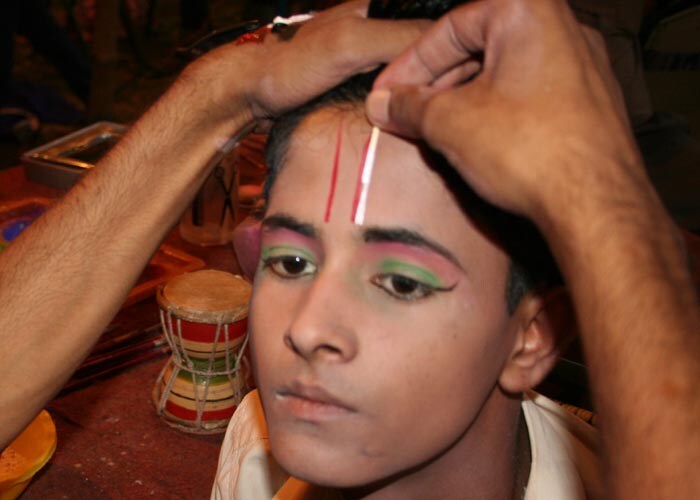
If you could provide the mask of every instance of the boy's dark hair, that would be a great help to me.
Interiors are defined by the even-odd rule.
[[[454,168],[450,166],[443,156],[425,147],[423,151],[426,161],[443,179],[465,212],[484,233],[499,244],[512,259],[505,294],[505,299],[509,313],[513,312],[527,290],[556,286],[562,284],[562,279],[549,249],[534,225],[527,220],[505,212],[484,201],[468,186]],[[359,74],[304,105],[288,112],[276,120],[269,134],[265,152],[265,157],[269,170],[264,193],[266,199],[285,160],[291,136],[303,119],[315,111],[325,108],[345,109],[355,111],[362,108],[366,97],[379,70],[369,73]]]

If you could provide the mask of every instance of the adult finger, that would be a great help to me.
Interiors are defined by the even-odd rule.
[[[306,67],[307,71],[335,72],[349,76],[390,61],[403,51],[432,25],[432,21],[420,19],[398,21],[362,18],[354,16],[345,16],[319,26],[310,24],[301,28],[291,41],[272,41],[277,47],[274,53],[270,54],[271,59],[266,66],[290,68],[297,72],[299,67]]]
[[[369,2],[368,0],[352,0],[354,1],[345,2],[323,11],[305,23],[320,26],[324,24],[344,17],[351,16],[361,18],[365,18],[367,13]]]
[[[438,79],[433,82],[431,86],[438,89],[445,89],[453,87],[466,82],[476,76],[481,71],[483,64],[481,61],[475,60],[468,60],[468,61],[442,74]]]
[[[478,59],[484,48],[486,23],[489,18],[488,11],[491,7],[489,3],[483,0],[464,5],[446,14],[416,42],[410,46],[391,63],[380,75],[375,83],[374,88],[379,89],[401,84],[420,85],[430,84],[437,80],[444,74],[472,59]]]
[[[320,15],[326,16],[329,18],[336,18],[345,16],[349,14],[353,14],[359,17],[366,17],[369,6],[369,0],[353,0],[351,1],[347,1],[326,10],[322,11]]]
[[[407,137],[423,139],[439,150],[450,149],[462,142],[459,137],[467,135],[472,128],[478,124],[478,109],[472,101],[484,95],[482,86],[478,82],[447,89],[440,89],[434,86],[401,85],[386,89],[375,89],[369,95],[366,102],[366,113],[370,121],[384,130]]]
[[[342,25],[336,35],[336,42],[327,42],[329,46],[329,51],[341,50],[347,55],[350,66],[346,68],[348,74],[353,74],[359,71],[366,71],[372,65],[387,63],[393,59],[435,23],[431,21],[422,19],[391,21],[375,19],[349,19],[345,22],[354,25],[345,30]],[[358,43],[358,40],[365,40],[365,43]]]
[[[501,174],[496,169],[490,170],[502,155],[502,148],[493,138],[499,134],[508,118],[496,109],[494,117],[494,102],[487,86],[478,79],[468,84],[446,89],[439,89],[434,86],[397,86],[390,89],[376,89],[368,97],[366,109],[369,119],[384,130],[403,136],[422,139],[435,150],[440,152],[470,185],[485,198],[509,210],[520,213],[522,208],[513,203],[514,195],[504,195],[505,188],[500,187],[500,193],[494,189],[494,178]],[[473,172],[474,166],[480,166],[477,172]]]
[[[316,29],[301,28],[291,39],[266,42],[263,48],[266,64],[254,66],[251,80],[259,83],[253,87],[251,99],[253,113],[257,118],[270,117],[306,102],[357,73],[368,71],[390,61],[421,35],[433,22],[424,20],[408,20],[396,21],[360,18],[353,16],[346,16]]]
[[[423,119],[428,103],[437,90],[427,86],[398,86],[391,89],[380,89],[372,91],[369,95],[366,102],[366,113],[371,122],[385,130],[407,137],[417,138],[422,137]]]

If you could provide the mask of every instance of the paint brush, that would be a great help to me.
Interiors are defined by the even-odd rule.
[[[373,169],[376,158],[376,150],[380,131],[378,127],[373,126],[360,173],[360,190],[359,199],[354,209],[352,219],[355,224],[363,226],[365,215],[369,188],[371,183]]]

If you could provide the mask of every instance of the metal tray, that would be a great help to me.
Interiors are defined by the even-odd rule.
[[[95,165],[126,133],[128,127],[115,123],[103,121],[96,123],[22,154],[21,160],[24,165],[27,178],[33,181],[61,189],[67,189],[77,182],[84,173]]]

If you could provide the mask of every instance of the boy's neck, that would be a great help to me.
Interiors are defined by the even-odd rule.
[[[362,489],[343,492],[344,498],[371,500],[416,499],[423,498],[498,500],[522,500],[528,482],[531,462],[531,452],[527,427],[521,408],[521,398],[505,395],[499,388],[495,389],[473,423],[455,443],[436,458],[418,467]]]

